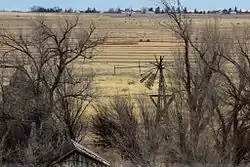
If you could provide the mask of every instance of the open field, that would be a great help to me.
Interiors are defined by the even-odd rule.
[[[75,67],[80,69],[82,68],[86,69],[91,67],[96,75],[94,82],[94,86],[101,95],[111,96],[117,93],[126,93],[137,94],[146,91],[152,93],[145,89],[143,85],[139,82],[140,76],[140,72],[143,73],[147,68],[138,68],[139,64],[142,66],[148,65],[147,63],[154,60],[154,56],[164,55],[166,60],[170,65],[174,60],[174,54],[180,44],[176,40],[173,33],[161,27],[159,23],[163,20],[168,18],[163,15],[137,15],[130,17],[126,17],[125,15],[99,14],[81,14],[80,17],[83,24],[88,23],[93,20],[97,28],[97,33],[108,37],[107,43],[99,47],[94,59],[84,65],[80,59],[76,62]],[[2,26],[7,26],[10,31],[18,32],[20,28],[24,32],[28,33],[30,30],[30,21],[41,14],[27,13],[0,13],[0,22]],[[250,19],[248,19],[248,15],[231,15],[229,16],[217,16],[220,20],[225,30],[229,28],[233,24],[239,24],[250,23]],[[193,20],[197,33],[199,28],[205,21],[214,16],[210,15],[192,15]],[[43,14],[46,19],[54,23],[59,19],[63,19],[58,16],[69,17],[71,14]],[[114,68],[116,73],[114,76]],[[128,67],[126,68],[119,68],[121,67]],[[2,51],[5,48],[1,48]]]

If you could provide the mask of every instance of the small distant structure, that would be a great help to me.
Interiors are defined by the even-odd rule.
[[[152,11],[146,11],[146,14],[156,14]]]
[[[135,10],[134,13],[137,14],[141,14],[143,12],[140,10]]]
[[[208,11],[208,13],[213,14],[223,14],[222,10],[210,10],[212,11]]]
[[[232,11],[229,13],[234,15],[238,13],[235,11]]]

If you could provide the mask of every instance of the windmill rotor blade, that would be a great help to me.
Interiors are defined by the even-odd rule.
[[[146,79],[144,76],[141,80],[140,78],[140,83],[143,83]]]
[[[155,69],[157,68],[155,67],[152,68],[148,70],[142,74],[140,74],[142,77],[148,74],[149,72],[154,70]]]
[[[140,79],[141,84],[143,81],[146,88],[151,89],[153,87],[158,74],[159,70],[162,70],[164,68],[165,64],[165,62],[163,62],[164,56],[160,56],[158,59],[156,55],[155,56],[155,61],[153,62],[149,62],[150,65],[151,63],[154,67],[148,70],[148,71],[141,75],[142,76],[143,76],[141,80]],[[154,73],[153,72],[154,69],[157,69]],[[162,78],[162,76],[158,76],[161,78]]]
[[[154,62],[151,61],[147,63],[151,64],[149,65],[152,65]]]
[[[145,86],[149,89],[153,87],[158,73],[159,69],[157,69],[157,71],[149,77],[148,78],[145,84]]]
[[[151,72],[152,72],[151,68],[150,70],[148,70],[145,72],[139,75],[142,75],[140,76],[144,78],[146,76]]]
[[[152,86],[153,85],[157,76],[159,69],[157,69],[157,71],[152,75],[150,75],[152,76],[147,79],[152,82]]]
[[[156,60],[152,61],[150,61],[149,64],[155,64],[156,62]]]
[[[151,71],[145,75],[140,81],[141,83],[145,81],[152,73],[152,71]]]
[[[155,62],[150,62],[150,64],[156,67],[158,66],[158,63],[154,61]]]
[[[154,84],[154,83],[153,79],[154,75],[153,73],[147,80],[145,83],[145,85],[147,88],[151,88]]]
[[[144,84],[146,88],[150,89],[151,91],[152,87],[152,84],[151,83],[147,81],[148,82],[144,82],[146,83]]]

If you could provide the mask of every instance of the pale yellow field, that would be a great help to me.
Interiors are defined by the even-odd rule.
[[[175,39],[173,33],[161,27],[158,23],[167,18],[163,15],[154,16],[146,15],[142,15],[127,17],[124,15],[92,14],[81,14],[80,17],[83,24],[88,23],[93,20],[97,28],[97,33],[108,37],[107,44],[98,47],[98,51],[92,60],[84,64],[79,60],[76,62],[75,67],[81,69],[87,69],[91,67],[96,75],[94,82],[94,87],[97,91],[99,95],[111,96],[117,94],[125,93],[136,94],[147,91],[148,93],[152,93],[156,91],[156,89],[149,91],[145,89],[143,85],[139,83],[140,77],[140,72],[142,73],[149,68],[143,68],[139,71],[138,65],[148,65],[148,62],[154,61],[154,56],[164,55],[167,62],[171,63],[174,59],[174,53],[177,49],[178,42]],[[0,13],[0,21],[1,25],[8,26],[8,29],[12,31],[18,31],[18,29],[22,28],[22,30],[28,32],[30,29],[29,25],[30,20],[34,19],[41,14],[21,13]],[[225,29],[229,28],[233,24],[239,23],[241,24],[250,22],[247,15],[242,16],[238,16],[218,16]],[[206,15],[195,16],[191,16],[197,29],[208,19],[213,16]],[[72,15],[66,14],[65,15],[59,14],[43,14],[46,19],[56,23],[57,20],[63,17],[69,17]],[[121,66],[125,67],[128,66],[134,66],[129,68],[120,69]],[[114,75],[114,65],[116,68],[116,75]],[[146,41],[148,40],[151,42],[140,42],[140,40]]]

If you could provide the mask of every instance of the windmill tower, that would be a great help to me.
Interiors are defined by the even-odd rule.
[[[164,76],[165,62],[163,61],[164,57],[165,56],[160,56],[160,58],[158,60],[156,56],[155,58],[155,62],[149,63],[153,65],[153,68],[150,69],[143,74],[142,73],[142,78],[140,81],[142,84],[144,81],[145,86],[149,89],[150,89],[153,87],[155,82],[158,76],[158,94],[149,95],[152,101],[155,105],[157,109],[157,118],[155,119],[159,120],[163,114],[165,109],[169,103],[167,100],[167,96],[168,97],[171,95],[167,95],[166,92],[166,84]],[[155,99],[156,97],[156,101]]]

